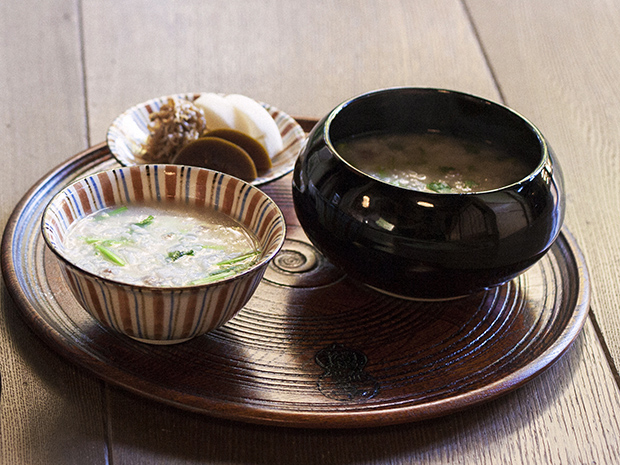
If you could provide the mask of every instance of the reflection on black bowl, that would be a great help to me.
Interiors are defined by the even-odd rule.
[[[556,239],[564,219],[564,199],[562,174],[551,148],[539,130],[517,113],[501,105],[463,93],[436,89],[410,88],[391,88],[367,93],[343,103],[323,118],[313,129],[296,163],[293,181],[293,198],[298,219],[309,238],[326,257],[353,278],[389,294],[416,299],[445,299],[457,297],[501,284],[515,277],[540,259]],[[419,191],[395,186],[372,177],[350,165],[334,148],[338,142],[351,137],[378,131],[435,132],[490,142],[525,160],[531,167],[530,174],[510,185],[488,191],[450,194]]]

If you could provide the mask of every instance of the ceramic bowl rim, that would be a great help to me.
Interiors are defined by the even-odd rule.
[[[52,197],[45,207],[41,216],[40,227],[44,241],[49,249],[60,260],[67,266],[92,279],[102,281],[112,285],[150,293],[164,293],[179,292],[219,287],[229,284],[259,270],[270,262],[281,249],[286,239],[286,223],[284,215],[281,209],[271,197],[256,186],[228,174],[204,168],[191,167],[192,170],[200,170],[207,171],[235,179],[245,185],[251,190],[256,190],[267,199],[268,203],[275,208],[277,215],[281,220],[283,228],[281,236],[273,250],[248,268],[233,275],[213,282],[200,284],[180,286],[152,286],[141,284],[130,283],[105,277],[87,270],[65,257],[49,236],[49,232],[45,226],[47,214],[50,210],[53,203],[62,197],[67,190],[88,178],[95,176],[101,173],[132,169],[128,166],[122,166],[92,173],[74,181],[63,188]],[[139,169],[146,169],[146,167],[173,167],[177,169],[184,165],[158,164],[141,164]],[[178,199],[175,195],[173,203],[177,203]],[[132,201],[126,204],[131,205]]]

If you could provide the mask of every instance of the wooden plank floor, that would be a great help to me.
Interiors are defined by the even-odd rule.
[[[550,140],[564,168],[568,195],[566,224],[576,236],[588,262],[594,288],[592,309],[616,366],[620,363],[620,285],[618,269],[620,262],[620,189],[615,187],[620,171],[620,94],[616,83],[620,65],[620,4],[613,2],[582,2],[575,0],[563,1],[560,9],[552,2],[541,2],[534,7],[527,1],[508,2],[510,5],[474,0],[467,2],[485,50],[507,103],[534,121]],[[513,46],[518,36],[519,47]]]
[[[341,101],[367,90],[398,85],[443,87],[469,92],[507,104],[531,119],[550,139],[563,166],[569,192],[567,225],[584,250],[593,279],[592,314],[576,343],[558,363],[532,382],[497,401],[447,417],[409,425],[354,431],[303,430],[257,426],[214,419],[161,405],[101,382],[47,349],[25,325],[3,285],[0,319],[0,463],[13,464],[314,464],[446,464],[620,464],[620,424],[614,413],[620,411],[616,366],[620,359],[620,288],[619,275],[620,190],[611,187],[620,173],[620,134],[616,128],[620,110],[620,94],[615,83],[620,67],[619,40],[620,4],[603,0],[534,1],[442,0],[431,2],[350,0],[305,2],[187,0],[178,2],[83,0],[9,0],[0,4],[0,96],[1,218],[3,227],[16,203],[44,173],[87,146],[103,141],[110,121],[124,109],[148,98],[175,92],[207,90],[242,93],[270,103],[295,116],[320,117]]]
[[[0,130],[2,168],[0,172],[1,199],[0,212],[3,229],[13,208],[30,187],[51,168],[86,146],[86,116],[77,4],[72,1],[40,2],[29,0],[0,3],[0,110],[2,114]],[[0,371],[1,379],[0,408],[0,464],[90,464],[105,463],[106,447],[103,384],[50,351],[24,324],[3,285],[0,300]]]

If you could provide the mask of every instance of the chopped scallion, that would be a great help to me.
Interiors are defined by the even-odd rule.
[[[230,259],[222,261],[218,263],[217,262],[217,266],[224,266],[233,265],[238,263],[255,257],[258,255],[258,251],[252,251]]]
[[[225,270],[220,270],[213,273],[205,277],[191,282],[190,285],[197,285],[208,284],[228,277],[233,275],[237,273],[237,269],[229,269]]]
[[[168,254],[168,258],[169,258],[173,261],[175,261],[179,259],[184,256],[194,256],[195,254],[194,250],[184,251],[176,250],[178,251],[169,252]]]
[[[447,193],[451,192],[451,187],[446,183],[442,181],[433,181],[435,182],[428,183],[427,186],[428,189],[438,193]]]
[[[141,227],[144,227],[151,224],[154,220],[154,216],[150,215],[148,216],[142,220],[134,224]]]
[[[125,261],[119,256],[108,248],[101,244],[95,242],[94,247],[104,258],[117,265],[121,266],[125,266]]]
[[[95,217],[96,220],[102,220],[110,217],[124,212],[128,210],[128,206],[122,206],[112,210],[106,210],[102,212]]]

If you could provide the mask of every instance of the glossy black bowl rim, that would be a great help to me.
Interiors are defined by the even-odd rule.
[[[346,100],[329,112],[323,125],[323,137],[326,145],[332,154],[350,170],[362,177],[401,192],[416,192],[431,196],[440,196],[444,198],[452,196],[479,196],[485,194],[501,192],[511,190],[537,177],[544,168],[550,161],[550,152],[548,144],[541,131],[528,119],[519,113],[505,105],[468,93],[448,89],[424,87],[411,87],[401,86],[383,88],[363,93]],[[381,94],[402,92],[410,91],[434,94],[449,94],[475,100],[511,114],[523,122],[536,137],[541,150],[541,156],[538,165],[525,177],[507,185],[494,189],[470,192],[448,193],[431,192],[398,186],[368,174],[352,165],[340,155],[332,143],[330,135],[331,124],[346,107],[358,101]]]

